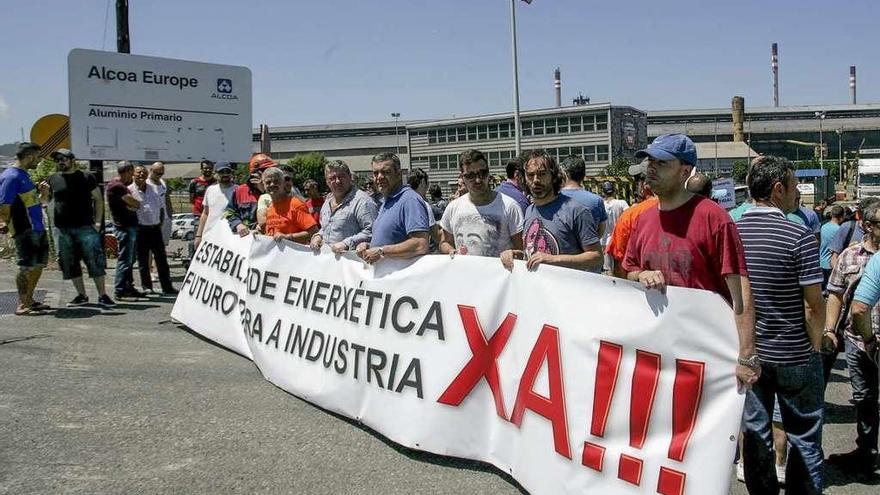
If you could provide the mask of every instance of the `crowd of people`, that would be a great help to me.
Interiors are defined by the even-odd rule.
[[[387,258],[408,259],[431,253],[498,258],[508,270],[520,259],[530,271],[548,264],[628,279],[658,292],[673,286],[715,291],[731,306],[739,344],[735,377],[746,396],[738,472],[751,494],[777,493],[784,482],[789,493],[822,493],[825,462],[838,462],[844,468],[867,474],[876,469],[878,429],[878,335],[880,288],[880,257],[873,259],[880,237],[880,200],[866,197],[853,212],[833,204],[818,213],[801,205],[793,164],[781,157],[760,156],[751,163],[747,179],[750,199],[728,213],[713,200],[711,179],[696,172],[697,154],[693,141],[683,134],[666,134],[635,155],[641,162],[629,168],[638,188],[634,205],[617,198],[615,183],[602,183],[601,196],[583,188],[586,168],[583,159],[573,155],[558,161],[542,150],[528,151],[506,164],[506,180],[493,188],[486,154],[469,149],[459,156],[460,188],[448,202],[422,169],[412,170],[406,180],[398,155],[383,152],[372,158],[372,191],[359,190],[347,163],[336,159],[325,164],[326,197],[313,179],[301,184],[303,193],[293,184],[294,171],[261,153],[251,157],[246,183],[235,185],[233,164],[202,162],[202,175],[190,183],[190,199],[199,221],[194,244],[218,221],[240,236],[257,234],[341,253],[350,251],[371,266]],[[104,291],[104,260],[95,222],[103,206],[94,178],[86,172],[67,170],[74,157],[65,149],[54,153],[61,170],[46,183],[35,187],[25,172],[36,164],[38,148],[23,142],[16,166],[0,175],[0,217],[19,250],[20,314],[41,310],[31,295],[47,258],[40,203],[54,194],[61,268],[77,289],[77,303],[87,302],[80,265],[83,261],[98,290],[100,304],[113,304]],[[133,288],[132,268],[136,252],[142,285],[151,289],[149,259],[156,263],[163,293],[174,294],[164,252],[161,224],[171,211],[159,163],[148,170],[120,161],[117,177],[107,185],[107,201],[115,223],[119,249],[115,286],[117,298],[141,294]],[[822,447],[825,385],[839,352],[845,353],[856,409],[856,448],[852,452],[825,459]]]

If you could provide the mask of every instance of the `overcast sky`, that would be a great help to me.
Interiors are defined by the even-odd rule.
[[[137,54],[246,66],[253,70],[253,124],[285,125],[391,120],[389,113],[399,111],[402,120],[458,116],[507,111],[512,108],[509,0],[249,0],[130,0],[131,49]],[[741,0],[734,2],[687,0],[648,1],[534,0],[531,6],[517,0],[521,103],[524,110],[554,106],[553,69],[561,67],[564,104],[582,92],[594,102],[610,102],[650,110],[729,106],[732,95],[744,95],[747,107],[772,105],[770,46],[775,41],[780,45],[780,98],[783,105],[836,104],[849,102],[848,66],[858,66],[859,103],[880,102],[880,53],[876,34],[880,10],[878,0]],[[68,113],[67,54],[73,47],[115,50],[115,0],[4,0],[0,80],[0,144],[20,139],[38,117],[50,113]]]

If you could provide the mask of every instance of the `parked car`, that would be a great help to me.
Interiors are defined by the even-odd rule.
[[[186,219],[174,220],[171,237],[174,239],[182,239],[188,241],[194,240],[196,230],[198,227],[199,219],[194,217]]]

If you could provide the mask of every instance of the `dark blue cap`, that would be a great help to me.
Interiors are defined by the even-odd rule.
[[[217,162],[215,165],[215,172],[219,173],[223,171],[234,171],[234,166],[229,162]]]
[[[687,136],[683,134],[665,134],[659,136],[644,150],[639,151],[634,155],[638,159],[642,159],[648,157],[663,161],[669,161],[674,159],[678,159],[684,163],[690,165],[695,166],[697,161],[697,153],[693,141]]]

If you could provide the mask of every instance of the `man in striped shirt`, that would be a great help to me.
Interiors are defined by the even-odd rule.
[[[800,493],[821,493],[823,488],[823,454],[821,442],[823,411],[823,381],[821,360],[817,352],[820,348],[825,315],[825,305],[821,290],[823,277],[819,264],[818,244],[811,230],[786,219],[784,215],[797,209],[796,190],[797,181],[792,164],[783,158],[765,156],[753,161],[747,180],[755,207],[745,212],[737,224],[743,244],[754,301],[757,352],[761,362],[761,376],[746,396],[744,418],[745,425],[743,455],[746,485],[750,493],[777,494],[779,487],[774,468],[771,428],[774,397],[778,397],[783,424],[790,445],[787,467],[787,489]]]

